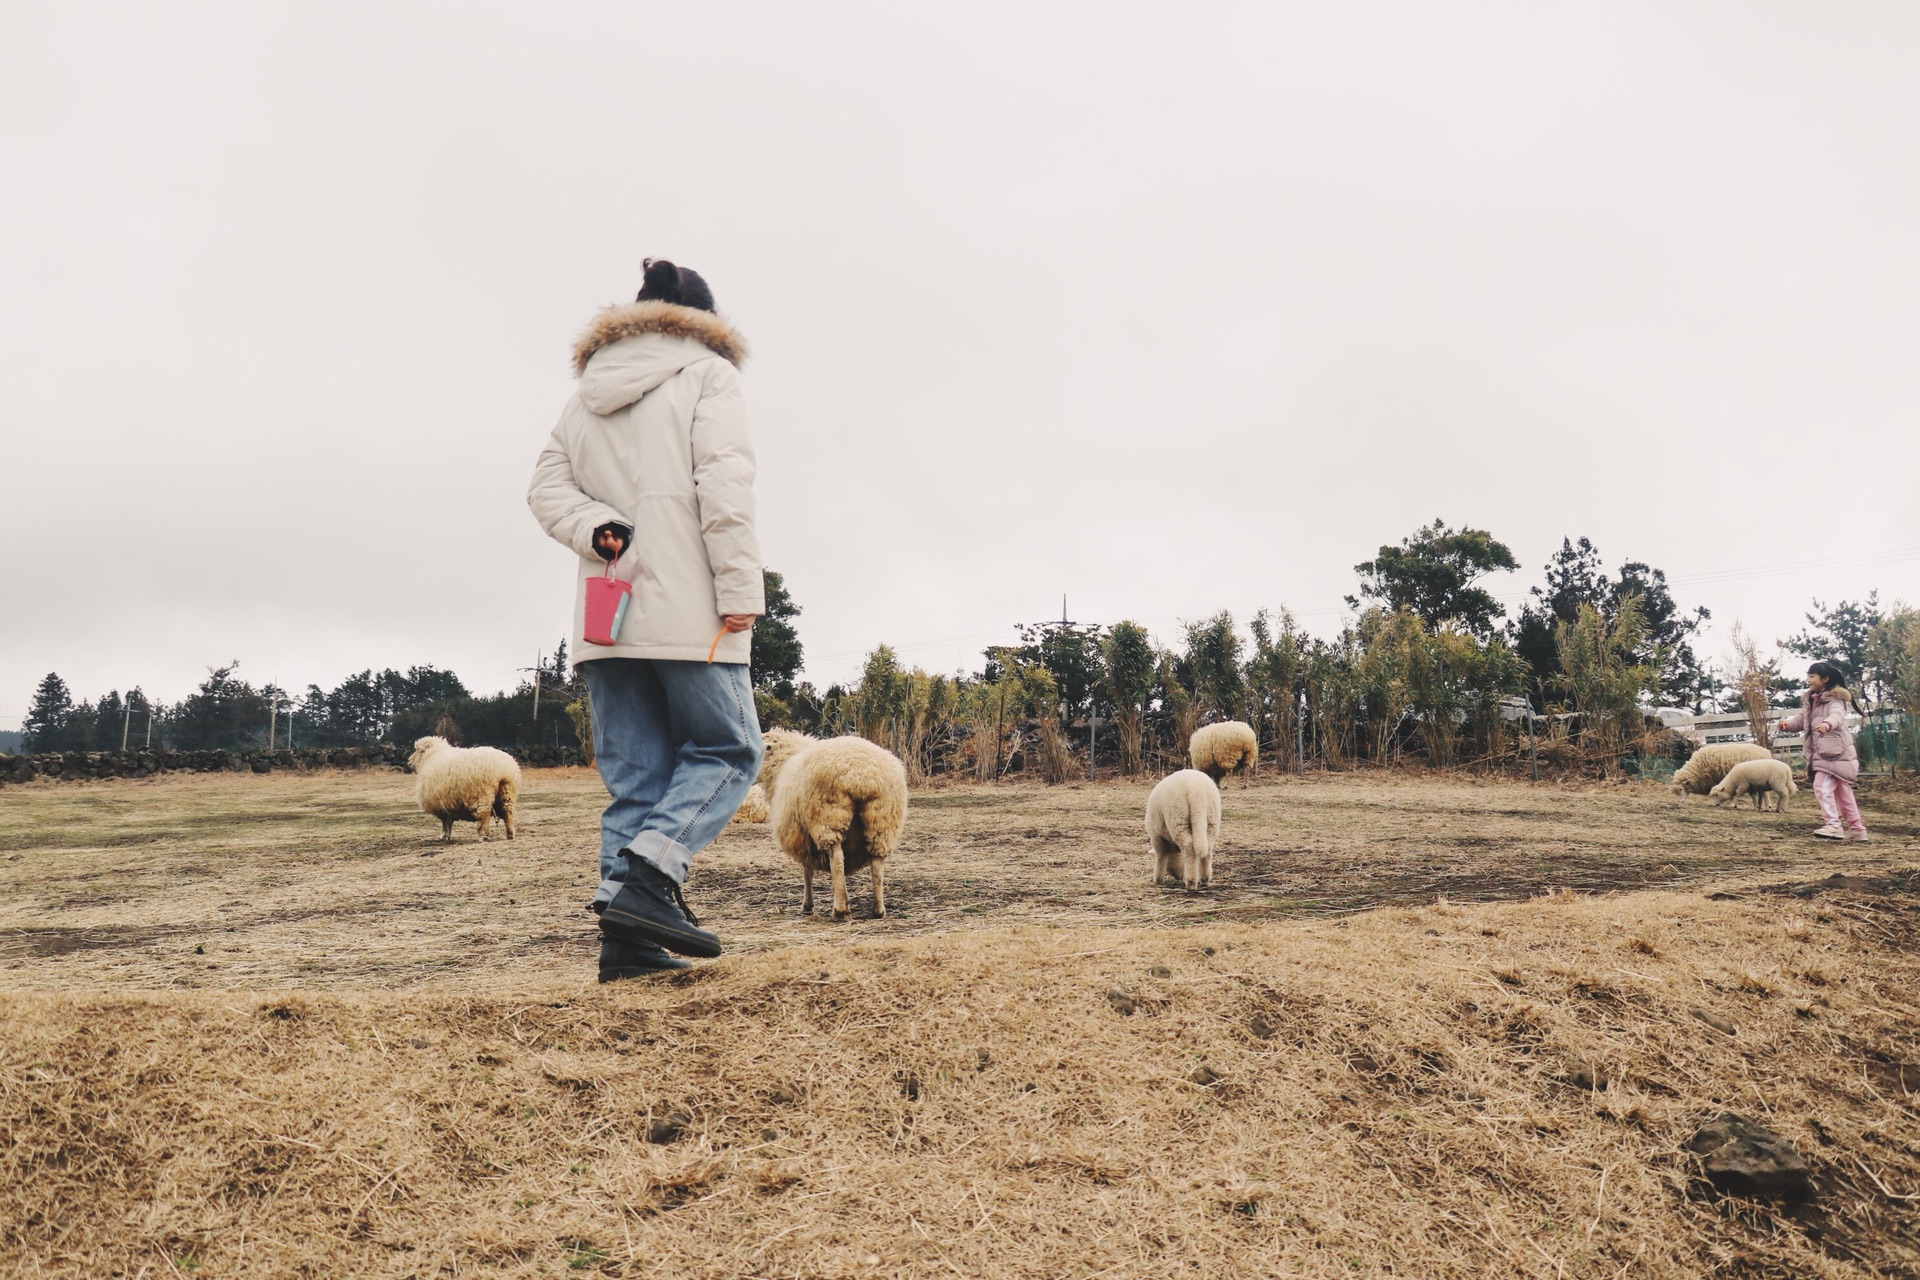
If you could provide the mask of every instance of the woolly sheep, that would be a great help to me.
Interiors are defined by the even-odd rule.
[[[1769,759],[1772,755],[1767,749],[1751,743],[1718,743],[1700,747],[1674,775],[1672,784],[1674,795],[1707,794],[1733,766],[1743,761]]]
[[[1756,809],[1765,809],[1768,796],[1773,797],[1775,811],[1784,811],[1788,800],[1797,790],[1790,766],[1776,759],[1757,760],[1742,761],[1733,766],[1722,780],[1709,791],[1716,807],[1750,794]]]
[[[1192,734],[1189,753],[1193,768],[1204,773],[1217,784],[1230,772],[1241,777],[1244,785],[1257,767],[1258,757],[1257,737],[1251,726],[1241,721],[1224,721],[1199,728]]]
[[[1221,807],[1221,792],[1213,779],[1200,770],[1190,769],[1173,773],[1156,784],[1149,795],[1146,814],[1146,829],[1155,858],[1154,884],[1158,884],[1170,876],[1183,881],[1189,890],[1211,884],[1213,855],[1218,842]]]
[[[814,911],[813,876],[822,870],[831,876],[834,920],[848,919],[846,874],[871,866],[875,918],[886,917],[883,863],[898,845],[904,826],[908,801],[906,770],[900,759],[865,739],[848,736],[821,741],[790,730],[774,729],[766,733],[766,750],[759,779],[767,794],[775,844],[801,867],[804,889],[802,915],[810,917]]]
[[[521,775],[517,763],[506,753],[491,747],[456,748],[440,736],[418,738],[408,761],[417,775],[416,796],[422,810],[442,820],[444,841],[451,841],[454,821],[477,820],[480,841],[487,841],[492,818],[501,818],[509,841],[515,836],[515,802]]]
[[[751,787],[732,820],[738,822],[762,824],[768,821],[769,807],[765,789],[761,784],[757,783]]]

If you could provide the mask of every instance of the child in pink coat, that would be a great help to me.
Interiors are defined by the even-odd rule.
[[[1856,750],[1845,720],[1851,695],[1842,686],[1841,672],[1829,662],[1813,662],[1808,671],[1809,692],[1804,695],[1799,713],[1781,721],[1779,727],[1784,733],[1805,730],[1805,753],[1824,825],[1814,832],[1815,837],[1859,841],[1869,840],[1852,788],[1860,770]]]

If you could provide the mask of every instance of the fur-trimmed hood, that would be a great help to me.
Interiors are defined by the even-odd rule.
[[[593,354],[619,340],[647,334],[694,340],[739,368],[747,356],[746,344],[727,322],[714,313],[665,302],[649,300],[615,305],[603,309],[574,343],[573,364],[576,377],[584,372]]]

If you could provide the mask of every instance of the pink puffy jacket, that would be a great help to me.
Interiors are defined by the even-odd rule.
[[[1797,732],[1806,729],[1805,753],[1810,772],[1826,772],[1850,784],[1858,778],[1859,766],[1852,735],[1846,728],[1846,716],[1851,697],[1846,690],[1835,688],[1816,694],[1810,692],[1804,695],[1800,712],[1781,721],[1778,727],[1784,732]]]

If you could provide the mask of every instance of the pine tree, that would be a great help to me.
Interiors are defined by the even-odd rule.
[[[49,751],[61,748],[73,707],[71,692],[62,678],[51,672],[39,683],[23,722],[23,751]]]

